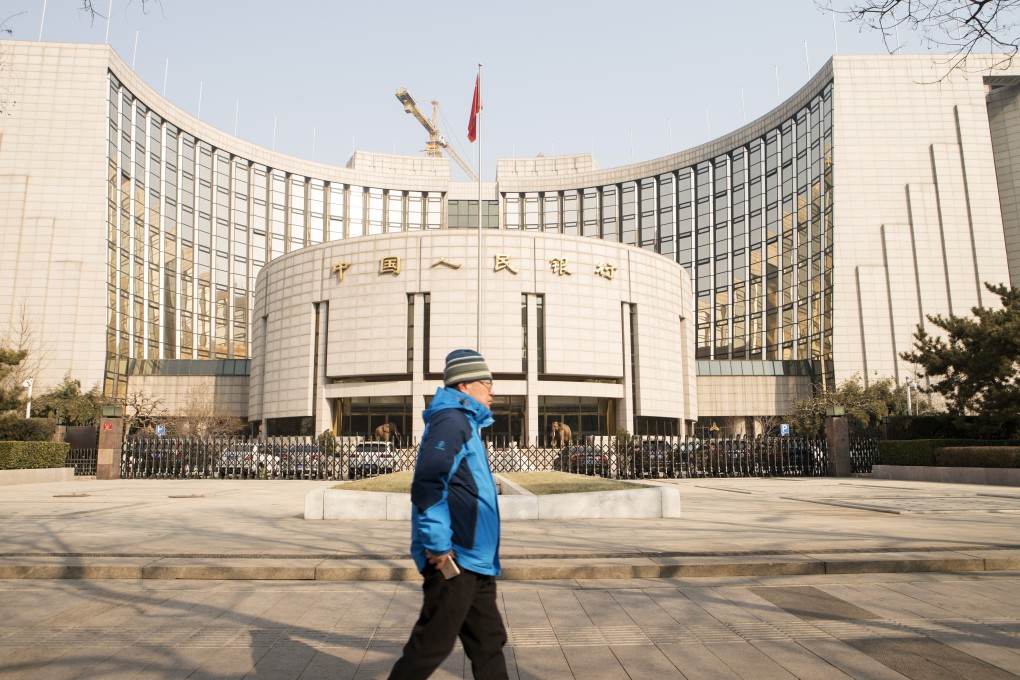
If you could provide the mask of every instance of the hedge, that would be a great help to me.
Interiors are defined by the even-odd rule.
[[[973,440],[967,439],[925,439],[923,440],[883,440],[878,442],[880,464],[887,465],[922,466],[987,467],[1014,467],[1010,465],[986,465],[963,462],[967,460],[1000,460],[990,451],[983,453],[977,451],[987,449],[998,451],[1015,448],[1019,442],[1011,441]],[[941,456],[941,450],[948,449],[965,449],[974,453],[953,453],[947,456]]]
[[[56,421],[51,418],[35,418],[27,419],[15,414],[0,415],[0,441],[50,441],[53,437],[56,427]]]
[[[938,466],[949,467],[1013,468],[1020,468],[1020,446],[998,446],[976,447],[966,446],[968,447],[947,447],[936,449],[936,461]]]
[[[26,469],[49,468],[61,468],[65,466],[70,445],[66,443],[10,441],[0,441],[0,469]]]

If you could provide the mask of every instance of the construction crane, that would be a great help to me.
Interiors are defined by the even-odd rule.
[[[439,131],[438,122],[438,100],[432,100],[433,114],[431,119],[427,118],[417,105],[414,99],[405,88],[399,88],[396,93],[397,99],[403,104],[405,112],[413,115],[429,134],[429,139],[426,146],[425,152],[428,157],[442,157],[442,150],[446,152],[472,180],[477,181],[479,177],[464,160],[458,155]]]

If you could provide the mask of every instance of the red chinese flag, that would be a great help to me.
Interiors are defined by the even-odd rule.
[[[480,73],[476,78],[476,83],[473,97],[471,113],[468,126],[468,139],[470,143],[476,141],[477,125],[477,117],[482,108],[480,97]]]

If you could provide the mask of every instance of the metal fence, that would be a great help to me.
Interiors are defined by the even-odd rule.
[[[64,467],[74,467],[74,476],[92,476],[96,475],[98,453],[98,449],[94,448],[88,449],[82,448],[69,450],[65,462]]]
[[[851,433],[849,437],[851,470],[851,474],[870,474],[872,471],[872,466],[880,463],[877,438],[857,435]]]
[[[699,439],[691,437],[594,437],[560,448],[554,448],[494,440],[487,442],[491,467],[496,472],[555,470],[621,479],[771,476],[814,476],[828,474],[825,439],[777,437]],[[122,450],[121,473],[122,478],[194,478],[323,479],[344,480],[413,469],[418,455],[418,441],[385,442],[341,440],[325,445],[308,438],[281,438],[265,440],[238,438],[179,439],[171,438],[148,438],[129,441]]]

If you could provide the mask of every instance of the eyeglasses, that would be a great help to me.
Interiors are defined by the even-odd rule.
[[[476,381],[476,382],[486,388],[489,393],[491,394],[493,390],[493,381],[489,380]]]

